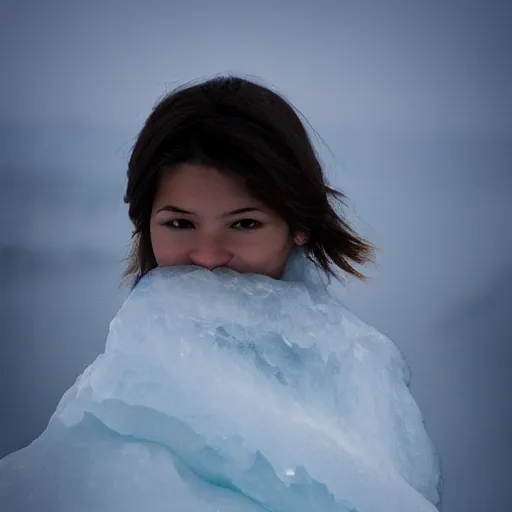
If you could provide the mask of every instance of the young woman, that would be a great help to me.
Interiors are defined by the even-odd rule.
[[[133,244],[125,276],[131,280],[132,292],[111,324],[106,349],[63,397],[45,432],[32,444],[0,461],[0,509],[12,511],[93,511],[290,512],[432,512],[439,499],[440,465],[408,387],[408,368],[391,341],[350,314],[326,290],[326,278],[346,273],[364,278],[354,266],[373,260],[373,247],[354,232],[330,203],[344,196],[328,186],[304,126],[292,107],[274,91],[242,78],[226,76],[175,90],[155,107],[138,136],[129,162],[126,200],[134,227]]]
[[[293,245],[304,245],[308,254],[325,273],[334,275],[337,270],[363,278],[353,265],[367,263],[373,256],[373,247],[356,234],[335,211],[329,199],[343,198],[343,194],[327,186],[321,167],[303,124],[294,110],[281,96],[265,87],[241,78],[230,77],[215,79],[177,90],[160,102],[149,117],[136,142],[129,164],[125,201],[129,204],[129,215],[135,227],[133,248],[127,274],[136,283],[140,277],[156,266],[195,264],[208,268],[227,267],[239,272],[252,272],[280,278]]]

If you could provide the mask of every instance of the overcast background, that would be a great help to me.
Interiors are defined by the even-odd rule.
[[[412,391],[424,415],[428,431],[441,455],[445,479],[443,512],[504,511],[512,504],[512,201],[512,11],[508,2],[438,1],[223,1],[47,1],[3,0],[0,9],[0,196],[1,348],[0,457],[25,445],[41,433],[64,391],[103,348],[110,321],[126,294],[118,280],[131,233],[122,199],[127,160],[133,140],[157,99],[180,83],[221,73],[241,73],[254,76],[284,93],[304,115],[326,142],[317,141],[330,180],[348,194],[347,217],[381,249],[376,267],[369,268],[370,282],[350,282],[338,289],[350,309],[391,337],[403,352],[412,368]]]

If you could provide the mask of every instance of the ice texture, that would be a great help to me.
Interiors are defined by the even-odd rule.
[[[111,323],[105,349],[63,396],[44,433],[29,446],[0,460],[0,510],[7,512],[110,512],[114,511],[183,512],[432,512],[439,500],[440,469],[436,452],[427,434],[419,410],[409,390],[409,369],[397,348],[387,337],[367,325],[339,304],[326,287],[324,277],[299,249],[291,256],[283,280],[219,269],[212,271],[196,267],[157,268],[141,279]]]

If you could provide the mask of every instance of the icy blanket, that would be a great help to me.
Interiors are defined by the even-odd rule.
[[[408,389],[409,370],[393,342],[359,320],[331,297],[314,265],[299,251],[292,256],[283,281],[219,269],[212,272],[195,267],[157,268],[142,279],[111,322],[105,350],[64,395],[45,432],[29,446],[0,460],[0,511],[118,511],[243,512],[263,510],[274,512],[435,512],[440,478],[438,459],[423,424],[421,414]]]

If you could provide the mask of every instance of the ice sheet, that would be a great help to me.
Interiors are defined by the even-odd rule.
[[[362,512],[433,512],[439,499],[440,472],[437,456],[423,425],[422,416],[408,388],[409,370],[398,350],[388,338],[359,320],[332,297],[316,267],[297,249],[282,280],[218,269],[212,272],[196,267],[158,268],[147,275],[136,287],[111,323],[104,353],[93,362],[62,398],[45,432],[34,443],[0,461],[0,511],[183,511]]]

